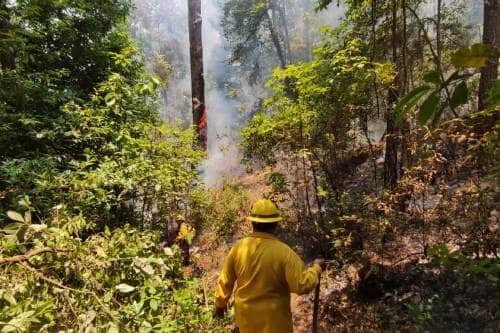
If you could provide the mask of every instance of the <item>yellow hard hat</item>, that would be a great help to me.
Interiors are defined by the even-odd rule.
[[[183,215],[179,214],[177,216],[176,214],[175,221],[186,221],[185,217]]]
[[[252,222],[263,223],[272,223],[282,221],[282,218],[278,209],[275,204],[271,201],[267,199],[261,199],[255,202],[252,208],[251,215],[247,219]]]

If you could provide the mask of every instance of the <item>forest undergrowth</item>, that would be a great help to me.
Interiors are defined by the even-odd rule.
[[[344,12],[338,25],[323,27],[313,35],[309,16],[296,13],[322,11],[333,1],[229,0],[221,3],[224,16],[220,22],[236,74],[219,83],[245,112],[239,145],[248,176],[222,181],[218,187],[206,188],[198,168],[206,158],[196,129],[163,120],[158,112],[171,78],[186,69],[169,65],[170,46],[153,56],[132,40],[129,18],[133,3],[123,0],[80,0],[0,1],[0,332],[224,332],[232,327],[232,307],[224,320],[213,319],[213,288],[224,257],[235,241],[251,231],[245,217],[253,200],[266,196],[278,204],[285,218],[277,234],[307,261],[323,256],[329,263],[321,284],[320,328],[324,332],[498,332],[500,318],[499,142],[500,82],[498,78],[499,40],[499,0],[485,0],[481,42],[472,34],[473,2],[437,0],[435,14],[424,0],[341,1]],[[192,245],[192,265],[183,268],[181,249],[162,240],[177,214],[183,214],[199,232]],[[293,299],[294,321],[298,333],[311,330],[311,294]],[[153,27],[146,20],[131,30],[144,38],[159,33],[160,25]],[[243,89],[251,89],[256,100],[252,106],[244,105]],[[298,20],[295,26],[290,25],[290,15]]]

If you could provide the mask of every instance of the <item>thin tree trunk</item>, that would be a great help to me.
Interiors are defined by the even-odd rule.
[[[483,43],[499,48],[500,48],[500,0],[484,0],[484,12],[483,35]],[[489,59],[486,66],[482,69],[478,97],[478,106],[479,110],[483,110],[489,106],[488,97],[488,93],[493,86],[495,80],[498,79],[498,68],[499,62],[498,57]]]
[[[281,2],[280,9],[281,20],[283,25],[284,37],[284,41],[286,49],[287,56],[286,57],[286,62],[291,64],[294,60],[290,44],[290,40],[288,24],[286,6],[286,1],[288,0],[285,0]]]
[[[402,46],[401,50],[402,58],[403,76],[402,81],[402,93],[405,94],[408,90],[409,83],[408,76],[408,40],[407,23],[407,19],[406,0],[402,0],[401,5],[403,25],[402,28]]]
[[[273,20],[270,15],[268,11],[267,13],[267,17],[272,41],[275,47],[280,65],[280,67],[284,69],[286,66],[286,62],[284,56],[283,50],[281,45],[277,31],[273,23]]]
[[[11,27],[9,12],[7,5],[7,0],[0,0],[0,39],[8,39],[9,31]],[[15,69],[15,58],[14,49],[10,47],[4,47],[10,43],[4,41],[4,45],[3,50],[0,50],[0,64],[1,70],[11,69]]]
[[[436,31],[436,38],[437,58],[438,65],[439,69],[441,66],[441,53],[442,49],[441,40],[441,21],[442,17],[441,13],[442,5],[442,0],[437,0],[437,10]]]
[[[305,13],[306,16],[304,20],[304,29],[305,51],[305,60],[308,61],[312,61],[312,48],[311,33],[311,29],[310,14],[312,10],[311,2],[307,1],[306,0],[306,4],[304,8]]]
[[[406,7],[412,14],[414,16],[421,31],[425,42],[426,42],[432,55],[434,63],[442,81],[445,81],[444,73],[443,72],[442,67],[437,54],[434,48],[433,44],[428,36],[425,24],[423,22],[418,15],[415,9],[410,8],[412,7]],[[454,107],[451,106],[451,95],[448,86],[444,84],[444,89],[447,100],[451,110],[454,116],[458,118],[458,115]]]
[[[326,234],[330,233],[329,232],[326,227],[323,213],[322,208],[322,202],[318,194],[318,190],[319,186],[317,172],[312,158],[309,154],[309,161],[311,165],[311,169],[313,177],[314,185],[314,191],[316,203],[318,208],[318,212],[320,220],[320,227],[322,231]]]
[[[397,128],[396,127],[394,118],[393,109],[399,95],[397,88],[399,84],[399,68],[397,56],[397,4],[396,0],[392,0],[392,60],[396,66],[397,74],[392,87],[389,89],[388,100],[388,108],[386,114],[385,158],[384,165],[384,187],[388,189],[393,189],[396,187],[398,176]]]
[[[204,73],[203,60],[202,27],[201,4],[201,0],[189,0],[188,5],[189,27],[190,52],[191,60],[191,77],[193,125],[197,130],[197,139],[199,146],[203,149],[207,149],[207,120],[205,100],[205,92]]]
[[[401,92],[403,95],[407,93],[409,85],[408,72],[408,50],[407,21],[406,0],[401,1],[402,18],[403,22],[402,31],[402,43],[401,47],[402,65],[403,73],[401,83]],[[410,151],[408,145],[408,140],[412,140],[406,136],[401,136],[401,158],[399,164],[399,176],[402,177],[404,172],[404,168],[409,165],[409,159]],[[400,133],[410,133],[410,126],[409,121],[405,119],[401,122],[400,129]]]

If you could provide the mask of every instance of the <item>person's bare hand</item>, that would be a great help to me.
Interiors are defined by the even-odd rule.
[[[325,260],[321,258],[318,258],[314,260],[314,264],[316,264],[320,266],[322,270],[325,270],[326,268],[326,264]]]

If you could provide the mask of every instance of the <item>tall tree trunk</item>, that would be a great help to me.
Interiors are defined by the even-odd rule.
[[[189,37],[190,43],[191,76],[192,98],[192,102],[193,124],[197,130],[197,137],[199,146],[203,149],[207,149],[207,120],[205,100],[205,87],[204,78],[203,55],[202,32],[201,0],[188,0]]]
[[[284,53],[277,30],[275,24],[276,2],[272,0],[268,0],[268,9],[266,13],[267,18],[271,37],[273,43],[275,47],[280,65],[280,67],[284,69],[286,66],[286,62]],[[273,14],[273,18],[269,12],[270,10]]]
[[[0,66],[1,70],[11,69],[15,69],[15,59],[14,48],[9,46],[8,37],[11,26],[9,12],[7,5],[7,0],[0,0],[0,40],[5,40],[2,42],[3,46],[1,51],[0,49]]]
[[[407,23],[407,19],[406,0],[401,0],[402,21],[402,32],[401,55],[402,67],[401,86],[400,93],[404,95],[408,92],[409,86],[409,74],[408,66],[409,68],[408,53],[408,42]],[[404,168],[410,164],[410,150],[407,142],[412,139],[406,136],[401,136],[400,141],[401,146],[400,148],[401,152],[401,156],[399,164],[399,176],[402,177],[404,173]],[[405,119],[400,122],[400,133],[410,133],[410,125],[409,120]]]
[[[442,0],[437,0],[437,10],[436,31],[436,38],[437,58],[438,66],[440,69],[441,65],[441,54],[442,50],[441,35],[441,28],[442,12],[441,14],[442,8]]]
[[[390,88],[388,96],[388,108],[386,114],[386,124],[385,147],[384,176],[384,187],[388,189],[393,189],[396,187],[398,176],[397,130],[394,117],[394,106],[397,101],[399,95],[398,90],[400,74],[399,73],[399,63],[397,57],[397,10],[398,12],[397,0],[392,0],[392,60],[395,64],[397,73],[392,87]]]
[[[291,49],[290,42],[290,37],[288,25],[286,6],[286,0],[280,2],[279,11],[281,18],[280,22],[281,21],[283,29],[284,35],[284,42],[286,50],[286,62],[291,64],[294,60]]]
[[[500,48],[500,0],[484,0],[484,12],[483,35],[483,43],[499,48]],[[483,110],[489,106],[488,100],[488,92],[493,86],[494,81],[498,78],[498,68],[499,62],[498,57],[489,59],[486,66],[482,69],[478,97],[478,106],[479,110]]]
[[[311,30],[311,23],[310,14],[312,11],[312,6],[310,2],[308,1],[307,0],[304,9],[306,17],[305,16],[304,23],[304,29],[305,51],[305,60],[308,61],[312,61],[312,51]]]
[[[305,24],[304,22],[304,27],[305,51],[305,61],[309,61],[308,62],[312,61],[312,49],[311,32],[311,28],[309,20],[309,18],[307,18]]]

